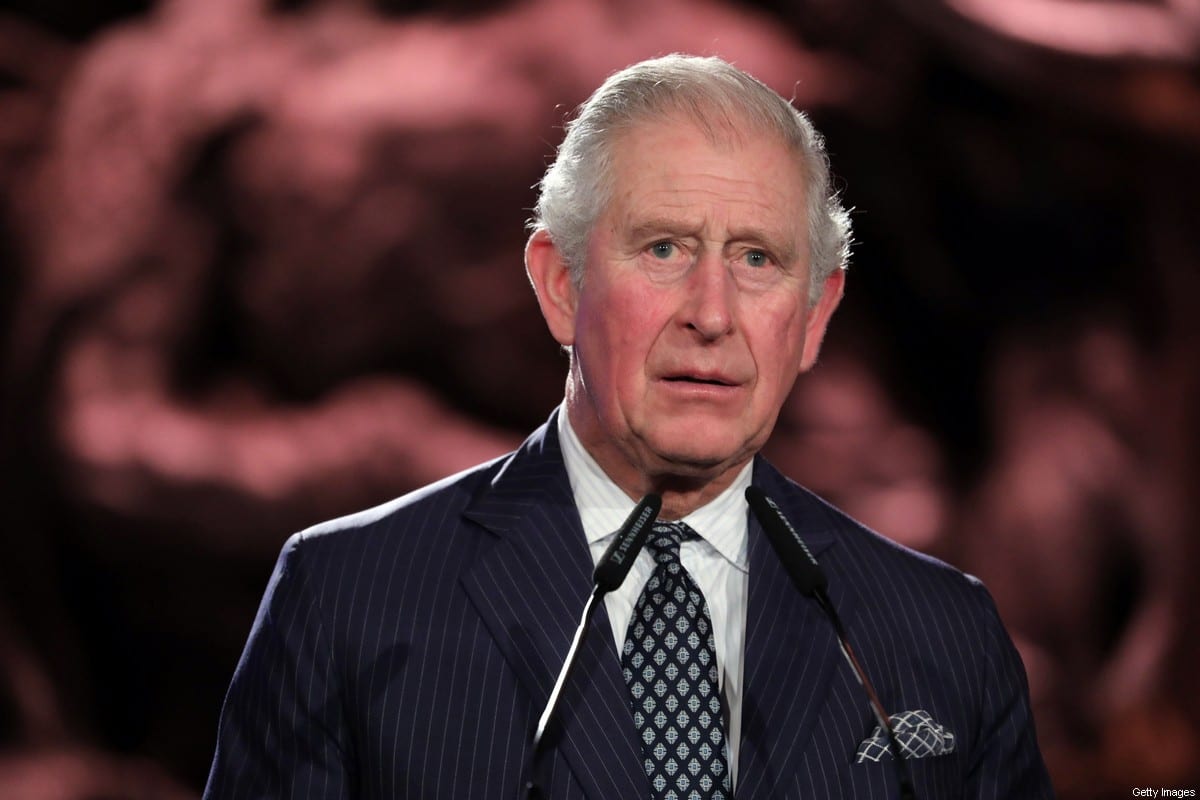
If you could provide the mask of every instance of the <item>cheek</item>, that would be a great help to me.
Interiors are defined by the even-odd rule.
[[[593,380],[606,385],[606,393],[617,394],[632,390],[631,383],[637,382],[644,373],[647,358],[654,339],[651,315],[642,299],[628,292],[609,291],[596,293],[580,307],[578,335]]]
[[[659,335],[669,320],[671,304],[667,299],[652,291],[643,290],[637,287],[629,287],[619,291],[610,292],[600,310],[603,325],[608,337],[603,345],[612,351],[611,356],[644,358],[651,350]]]
[[[786,393],[799,373],[805,337],[802,315],[793,313],[774,315],[763,313],[757,320],[762,323],[756,326],[750,348],[756,364],[759,380],[766,383],[775,393],[782,394]]]

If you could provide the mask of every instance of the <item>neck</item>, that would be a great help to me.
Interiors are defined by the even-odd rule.
[[[685,477],[666,475],[654,477],[647,476],[638,486],[631,487],[618,482],[618,486],[629,496],[636,501],[649,492],[655,492],[661,495],[663,502],[659,518],[669,521],[678,520],[709,503],[729,487],[741,469],[742,464],[721,474],[718,478],[700,483]]]
[[[737,461],[715,465],[705,464],[675,463],[663,460],[648,466],[642,460],[630,456],[593,426],[578,423],[568,403],[567,421],[576,438],[588,454],[611,481],[635,503],[649,493],[658,493],[662,498],[661,519],[669,521],[679,520],[712,501],[730,486],[751,458],[752,454]]]

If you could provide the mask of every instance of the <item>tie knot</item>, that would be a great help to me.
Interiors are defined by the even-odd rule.
[[[681,542],[692,540],[698,538],[698,534],[689,526],[681,522],[660,522],[654,524],[647,545],[653,552],[656,562],[661,563],[666,563],[679,560],[679,549]]]

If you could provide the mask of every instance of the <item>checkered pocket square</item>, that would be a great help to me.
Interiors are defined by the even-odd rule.
[[[953,753],[955,748],[955,735],[935,721],[926,710],[914,710],[894,714],[890,717],[901,753],[908,760]],[[875,762],[892,758],[886,734],[881,726],[877,725],[872,735],[861,743],[856,754],[856,763]]]

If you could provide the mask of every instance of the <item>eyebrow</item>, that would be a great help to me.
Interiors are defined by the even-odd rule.
[[[643,221],[629,228],[629,238],[636,240],[646,239],[663,234],[668,234],[677,236],[684,235],[695,235],[698,225],[685,222],[681,219],[664,217],[655,217]]]

